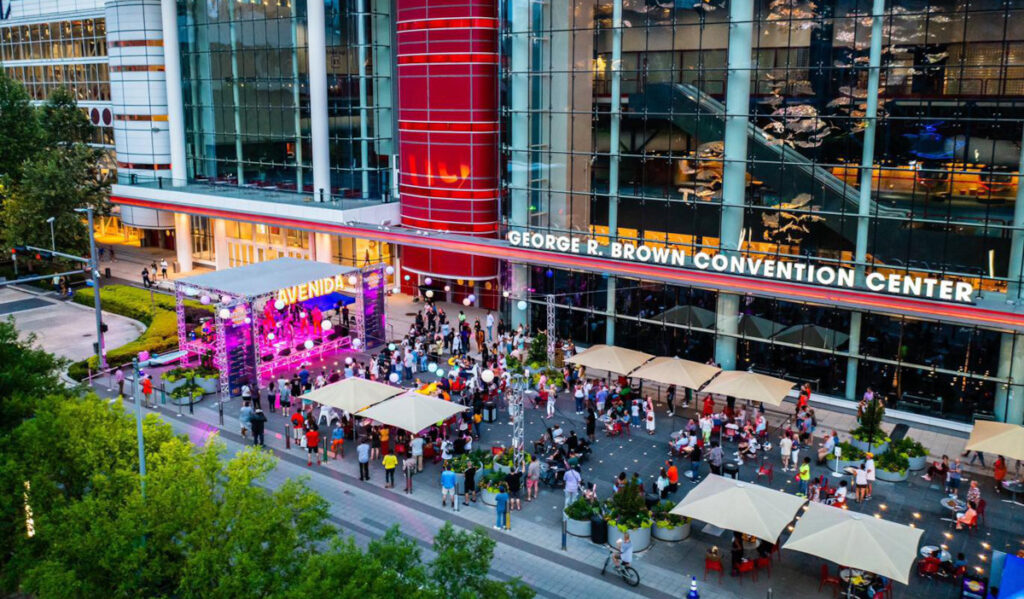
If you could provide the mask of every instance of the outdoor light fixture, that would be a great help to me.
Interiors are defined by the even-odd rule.
[[[219,315],[221,319],[228,319],[230,316],[230,311],[226,308],[224,308],[219,311]]]
[[[431,277],[426,277],[424,280],[424,284],[429,285],[433,284],[431,283],[433,282]]]
[[[321,328],[324,330],[328,330],[332,329],[333,325],[333,322],[329,320],[323,320],[321,324]]]
[[[304,343],[304,347],[307,349],[312,349],[315,343],[311,340],[306,340]]]

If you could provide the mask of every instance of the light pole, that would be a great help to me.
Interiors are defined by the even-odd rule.
[[[51,217],[45,220],[50,225],[51,239],[51,251],[55,251],[55,242],[54,225],[55,217]]]
[[[145,480],[146,470],[141,403],[140,396],[138,389],[140,375],[139,362],[137,355],[132,362],[133,375],[132,384],[132,390],[135,406],[137,426],[137,438],[141,492],[143,499],[145,499]]]
[[[90,257],[89,262],[92,272],[92,280],[93,284],[97,342],[97,351],[99,371],[106,370],[107,364],[105,356],[102,326],[102,313],[101,309],[99,268],[97,250],[94,235],[93,207],[74,209],[78,213],[83,213],[87,214],[88,232],[90,243]]]

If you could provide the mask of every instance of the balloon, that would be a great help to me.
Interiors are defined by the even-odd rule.
[[[493,371],[489,369],[485,370],[481,374],[481,378],[484,383],[491,383],[494,379],[495,376]]]
[[[347,365],[351,365],[353,362],[353,358],[351,357],[346,357],[345,360],[345,364]]]
[[[445,372],[443,369],[439,368],[438,368],[435,373],[437,376],[443,378],[445,374]]]
[[[329,320],[323,320],[321,324],[321,328],[324,330],[330,330],[333,326],[333,322]]]
[[[444,287],[444,291],[446,292],[450,292],[451,290],[451,286],[449,285],[445,285]]]
[[[196,296],[199,292],[197,289],[193,288],[187,288],[185,289],[184,290],[184,294],[190,297],[192,297]]]
[[[399,375],[396,373],[391,373],[389,376],[389,381],[393,383],[397,383],[399,380]]]
[[[410,275],[406,274],[405,276],[404,274],[404,281],[409,281],[410,279]]]
[[[431,285],[432,283],[432,278],[428,277],[427,276],[424,280],[424,284],[427,285]]]
[[[279,299],[275,301],[274,305],[277,310],[283,310],[285,306],[285,301]]]
[[[222,304],[223,303],[229,303],[233,300],[230,296],[226,295],[222,295],[220,299]]]
[[[306,313],[304,312],[300,312],[299,315],[300,318],[304,318],[306,317]]]
[[[219,315],[221,319],[228,319],[230,316],[230,311],[226,308],[224,308],[219,311]]]
[[[268,340],[272,340],[271,341],[275,339],[275,334],[272,332],[271,332],[267,334],[267,336]]]
[[[524,300],[520,300],[517,305],[518,309],[522,311],[526,310],[528,305],[526,301]]]
[[[355,275],[351,275],[348,279],[349,286],[353,286],[357,285],[358,281],[357,277]]]
[[[385,269],[385,274],[390,275],[394,274],[395,270],[393,266],[387,266]]]
[[[360,339],[356,338],[353,338],[351,342],[352,347],[358,349],[361,345],[362,343]]]
[[[432,362],[428,364],[427,368],[429,372],[434,373],[438,368],[437,364]]]
[[[396,345],[394,343],[390,343],[388,346],[389,351],[393,351],[396,349]]]
[[[209,305],[211,302],[211,300],[209,296],[203,295],[200,299],[201,304],[205,305]]]
[[[392,291],[396,294],[400,293],[401,291],[400,287],[394,287]]]
[[[510,292],[508,290],[504,290],[502,295],[503,295],[504,298],[508,298],[510,296]]]
[[[471,302],[476,302],[476,298],[475,294],[471,294],[467,297],[470,301]]]
[[[248,317],[245,317],[244,322],[247,324],[251,324],[252,321],[250,317],[246,316]]]
[[[426,297],[429,298],[433,298],[434,296],[434,291],[432,290],[427,290],[425,293]]]
[[[466,306],[470,306],[472,304],[471,300],[467,297],[468,298],[464,298],[462,303]]]
[[[306,340],[304,343],[304,347],[307,349],[312,349],[315,343],[311,340]]]

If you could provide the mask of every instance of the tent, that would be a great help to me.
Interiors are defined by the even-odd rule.
[[[918,557],[918,547],[924,530],[877,518],[864,514],[817,503],[810,503],[808,508],[797,523],[784,548],[814,555],[836,563],[842,566],[862,570],[907,584],[909,574]]]
[[[625,375],[630,373],[646,362],[655,357],[646,353],[614,346],[604,345],[595,345],[565,360],[569,363],[581,365],[589,369],[606,371],[617,374]]]
[[[776,406],[781,405],[795,384],[783,379],[745,371],[729,371],[721,373],[713,379],[701,390],[704,392],[734,397],[745,400],[760,402]]]
[[[308,392],[301,397],[323,405],[343,410],[349,413],[354,413],[394,397],[403,393],[403,389],[357,377],[345,379]]]
[[[702,386],[720,372],[720,368],[684,359],[663,357],[658,357],[630,373],[630,376],[665,384],[672,384],[685,388],[696,390]]]
[[[468,407],[412,391],[408,391],[398,396],[372,406],[360,412],[359,416],[371,419],[380,423],[402,429],[415,434],[462,411],[468,410]]]
[[[790,327],[776,334],[772,340],[776,341],[830,350],[834,350],[841,346],[848,341],[849,335],[832,329],[812,324],[803,324]]]
[[[998,455],[1002,455],[1006,458],[1020,460],[1024,459],[1024,427],[1014,424],[989,421],[976,421],[965,449]]]
[[[784,529],[791,523],[806,500],[793,495],[761,486],[711,474],[686,495],[684,499],[672,509],[671,513],[689,517],[709,523],[720,528],[737,531],[776,543]]]

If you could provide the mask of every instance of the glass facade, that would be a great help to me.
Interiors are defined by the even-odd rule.
[[[1024,234],[1024,222],[1014,222],[1022,132],[1024,6],[995,0],[927,2],[912,0],[886,2],[882,20],[872,19],[872,2],[861,0],[820,2],[755,0],[677,5],[636,0],[577,0],[565,3],[505,3],[503,15],[503,158],[508,195],[503,207],[507,227],[681,248],[690,253],[738,252],[742,255],[970,282],[981,292],[1001,292],[1022,280],[1021,271],[1010,272],[1012,237]],[[724,304],[716,291],[533,267],[528,289],[556,295],[559,333],[583,343],[604,343],[612,325],[615,344],[704,361],[720,355],[723,337],[733,340],[735,365],[811,382],[821,393],[852,397],[868,384],[906,404],[961,419],[991,414],[1013,383],[999,351],[1024,351],[1000,331],[747,296]],[[746,154],[729,155],[727,103],[731,114],[746,114],[738,129]],[[533,325],[546,327],[544,299],[531,299]],[[730,71],[735,86],[749,73],[750,93],[729,98]],[[730,25],[730,11],[743,4],[753,15]],[[609,282],[615,282],[612,306],[607,298]]]

